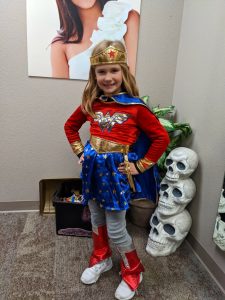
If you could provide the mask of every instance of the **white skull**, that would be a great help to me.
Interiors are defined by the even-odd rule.
[[[219,203],[218,212],[221,213],[225,213],[225,190],[223,189],[222,188],[221,195]]]
[[[191,217],[187,210],[182,211],[182,212],[174,216],[167,217],[161,215],[158,211],[157,208],[151,218],[150,222],[151,228],[148,240],[148,243],[146,247],[146,251],[153,256],[165,256],[175,252],[182,242],[188,233],[190,229],[192,221]]]
[[[213,235],[213,239],[216,244],[221,250],[225,251],[225,223],[222,219],[221,221],[221,217],[220,215],[216,217],[216,222]]]
[[[176,182],[172,182],[164,178],[161,183],[160,186],[158,207],[158,211],[160,214],[168,216],[177,214],[183,211],[187,205],[193,198],[195,194],[196,190],[196,187],[194,182],[191,178],[181,180],[181,179]]]
[[[167,169],[166,178],[171,181],[176,181],[179,179],[183,179],[188,177],[194,172],[197,167],[198,163],[198,157],[196,153],[192,150],[188,148],[184,147],[178,147],[171,151],[167,157],[165,161],[165,166]]]

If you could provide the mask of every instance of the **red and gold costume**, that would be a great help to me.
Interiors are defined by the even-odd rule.
[[[158,120],[140,98],[132,97],[125,93],[112,96],[109,102],[105,102],[105,97],[103,96],[96,100],[93,105],[93,109],[95,117],[83,112],[80,105],[67,121],[65,125],[65,132],[74,152],[79,156],[84,150],[79,134],[79,129],[86,121],[90,121],[90,143],[92,147],[86,149],[87,153],[83,165],[83,181],[83,195],[87,203],[89,199],[96,198],[100,205],[109,210],[122,210],[128,208],[131,196],[129,191],[129,187],[118,189],[121,185],[120,182],[124,180],[121,176],[117,169],[119,163],[123,162],[128,163],[128,160],[134,162],[139,172],[144,174],[136,175],[132,177],[128,170],[127,175],[127,179],[131,188],[137,195],[132,195],[134,199],[145,198],[155,202],[157,197],[158,182],[155,168],[150,170],[165,150],[168,144],[169,140],[167,133]],[[95,153],[114,153],[114,162],[108,163],[109,169],[104,167],[98,176],[96,172],[94,165],[100,170],[101,165],[97,161],[90,163],[90,159],[100,159]],[[144,143],[139,143],[138,147],[136,147],[136,142],[143,131],[151,143],[143,155],[137,155],[138,149],[134,150],[132,148],[140,148],[145,147]],[[108,181],[112,182],[112,186],[117,187],[116,192],[114,187],[109,188],[112,192],[113,197],[105,194],[98,195],[96,189],[96,185],[100,191],[105,190],[104,186]],[[116,173],[116,176],[111,177],[107,175]],[[96,152],[92,153],[93,148]],[[104,160],[107,157],[103,156]],[[95,180],[95,185],[92,184]]]
[[[141,131],[144,131],[151,141],[151,145],[143,159],[146,160],[146,166],[148,162],[156,163],[157,161],[165,150],[168,144],[168,134],[154,115],[150,112],[148,108],[143,105],[134,104],[130,105],[125,105],[115,102],[104,102],[97,99],[93,106],[93,110],[96,114],[96,118],[94,118],[82,111],[81,106],[78,107],[65,124],[65,131],[68,139],[75,153],[78,154],[83,151],[83,146],[78,132],[80,128],[86,121],[90,122],[90,135],[97,137],[124,145],[131,145],[135,143]]]

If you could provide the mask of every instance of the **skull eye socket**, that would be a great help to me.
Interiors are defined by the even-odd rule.
[[[184,164],[185,163],[179,162],[177,164],[177,168],[180,170],[184,170],[186,168]]]
[[[171,159],[166,159],[166,163],[165,161],[166,166],[168,166],[172,164],[173,162],[173,160]]]
[[[165,224],[163,227],[164,231],[170,235],[173,235],[175,233],[175,229],[172,225],[168,224]]]
[[[216,225],[216,229],[219,230],[219,222],[217,222]]]
[[[152,220],[152,222],[156,227],[159,223],[158,219],[155,215]]]
[[[182,197],[182,193],[178,188],[174,188],[172,192],[172,194],[176,197]]]
[[[160,188],[162,192],[163,191],[164,191],[168,189],[168,185],[166,184],[161,184]]]

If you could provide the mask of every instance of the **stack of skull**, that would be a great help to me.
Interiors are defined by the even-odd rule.
[[[198,155],[192,150],[185,147],[179,147],[172,150],[165,160],[165,166],[167,170],[165,177],[162,179],[160,187],[158,205],[150,220],[150,224],[151,228],[146,249],[149,254],[153,256],[165,256],[175,252],[185,238],[189,231],[192,223],[191,217],[189,213],[185,208],[195,195],[196,189],[195,183],[190,177],[197,167],[198,163]]]
[[[221,193],[218,210],[218,214],[216,218],[216,221],[213,235],[213,239],[214,241],[221,250],[225,251],[225,179],[224,177],[223,187]]]

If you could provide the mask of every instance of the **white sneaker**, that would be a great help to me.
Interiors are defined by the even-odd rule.
[[[96,282],[102,273],[107,271],[111,269],[112,267],[112,262],[111,258],[104,259],[106,260],[101,261],[93,266],[89,268],[86,268],[82,274],[81,279],[81,281],[85,284],[92,284]]]
[[[115,298],[119,300],[128,300],[133,298],[136,292],[137,291],[132,291],[128,285],[124,280],[122,280],[117,289],[115,293]],[[143,278],[142,273],[140,273],[140,284]]]

